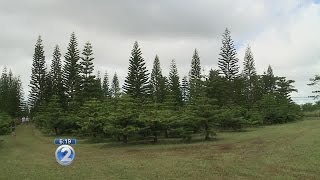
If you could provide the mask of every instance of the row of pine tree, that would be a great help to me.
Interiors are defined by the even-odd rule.
[[[14,117],[24,116],[28,114],[28,110],[27,105],[24,101],[23,96],[23,92],[20,77],[16,77],[11,70],[9,70],[5,67],[2,72],[0,79],[0,134],[4,134],[9,132],[9,127]]]
[[[31,75],[29,103],[33,120],[38,127],[56,134],[69,133],[74,133],[85,136],[109,138],[127,143],[129,139],[136,140],[144,140],[151,139],[156,143],[159,138],[181,138],[189,141],[196,135],[202,135],[207,140],[215,137],[217,130],[241,130],[243,127],[277,123],[283,123],[299,119],[300,115],[299,106],[293,103],[290,97],[290,93],[296,91],[293,86],[294,81],[274,75],[271,66],[261,75],[256,73],[254,57],[249,46],[244,56],[243,71],[239,73],[239,62],[230,31],[226,29],[222,37],[222,44],[218,62],[219,69],[210,71],[208,75],[202,73],[199,52],[195,50],[191,59],[191,68],[188,75],[180,79],[177,67],[173,59],[170,65],[170,71],[168,76],[163,75],[159,58],[156,54],[151,72],[146,67],[145,60],[138,43],[134,43],[129,62],[128,73],[122,88],[115,73],[110,83],[107,72],[102,79],[94,74],[94,59],[92,46],[88,41],[80,53],[76,36],[72,32],[66,55],[62,64],[60,48],[56,46],[54,50],[50,69],[46,69],[46,62],[44,54],[44,47],[40,36],[36,42]]]

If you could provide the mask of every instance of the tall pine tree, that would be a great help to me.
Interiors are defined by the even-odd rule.
[[[6,105],[8,101],[10,88],[9,85],[9,81],[7,69],[5,66],[4,69],[3,68],[0,80],[0,111],[4,112],[9,113],[9,107],[7,106]]]
[[[22,110],[22,104],[23,96],[21,82],[20,78],[14,76],[11,70],[10,69],[8,73],[6,68],[4,68],[2,74],[0,78],[0,113],[3,112],[13,117],[16,117],[20,115]],[[1,116],[0,119],[1,121]]]
[[[129,62],[128,74],[125,80],[124,87],[123,85],[124,92],[134,98],[138,98],[142,100],[147,97],[147,96],[149,92],[148,78],[149,74],[147,69],[146,68],[145,62],[143,58],[142,57],[142,53],[140,48],[139,47],[138,42],[135,42],[133,48]]]
[[[151,74],[150,83],[152,96],[155,103],[161,103],[164,101],[165,91],[165,84],[160,65],[160,61],[158,56],[156,55],[153,65],[153,68]]]
[[[233,80],[237,75],[239,71],[238,60],[236,56],[236,49],[235,49],[233,40],[231,38],[230,32],[226,27],[226,29],[223,35],[221,51],[219,54],[220,56],[218,63],[218,65],[224,75],[228,81]]]
[[[56,45],[53,53],[53,57],[51,65],[51,71],[52,89],[53,95],[56,95],[61,104],[64,98],[64,93],[62,77],[62,69],[61,58],[61,54],[60,49],[58,45]]]
[[[84,100],[88,100],[95,97],[97,98],[95,94],[96,93],[94,88],[96,82],[94,74],[93,76],[94,67],[93,62],[94,58],[92,57],[93,53],[93,51],[92,46],[90,42],[87,42],[84,47],[82,54],[80,65],[81,79],[81,85],[82,97]]]
[[[116,98],[120,97],[120,89],[118,77],[116,73],[115,73],[112,80],[111,91],[111,93],[112,97]]]
[[[243,64],[244,68],[242,74],[246,79],[249,79],[253,77],[254,76],[256,76],[256,71],[254,58],[251,50],[250,46],[248,46],[245,53],[244,62]]]
[[[91,76],[93,76],[94,67],[93,62],[94,58],[92,57],[93,53],[93,51],[92,46],[90,42],[87,42],[84,47],[82,54],[83,56],[81,58],[82,61],[80,62],[81,66],[81,73],[84,78],[84,79],[88,79]]]
[[[187,102],[189,99],[189,85],[187,76],[184,76],[182,80],[181,88],[182,94],[182,98],[183,102]]]
[[[272,67],[269,65],[266,73],[265,71],[263,77],[262,75],[263,87],[263,94],[271,94],[275,93],[276,87],[276,77],[274,76]]]
[[[45,63],[44,48],[42,42],[41,36],[39,36],[36,43],[33,57],[32,70],[31,79],[29,87],[31,88],[29,96],[29,101],[30,107],[32,107],[33,111],[36,111],[37,106],[39,106],[41,102],[45,100],[46,76],[46,65],[45,67],[46,61]]]
[[[90,96],[91,98],[102,99],[103,97],[103,92],[102,83],[101,74],[99,70],[96,76],[94,77],[97,77],[93,79],[92,83],[92,87],[90,88],[91,96]]]
[[[75,101],[77,96],[80,94],[80,82],[81,78],[80,77],[80,66],[79,62],[78,62],[80,58],[79,55],[78,44],[77,39],[75,33],[72,33],[70,39],[68,50],[65,56],[65,64],[63,70],[63,80],[66,96],[67,94],[68,102]]]
[[[45,82],[46,82],[45,85],[45,89],[44,98],[46,103],[48,103],[50,101],[52,94],[53,96],[53,91],[52,87],[53,87],[52,75],[50,70],[48,70],[46,71]],[[48,69],[50,68],[45,68]]]
[[[226,79],[224,77],[220,76],[219,70],[213,70],[211,69],[209,73],[209,77],[206,79],[207,89],[206,87],[207,93],[208,98],[215,99],[218,101],[218,105],[222,106],[225,105],[226,102],[225,101],[228,96],[227,95],[228,92],[225,90],[228,88]]]
[[[292,103],[292,99],[291,98],[290,93],[294,92],[298,92],[292,84],[296,82],[293,80],[287,80],[286,77],[279,77],[276,83],[277,87],[276,92],[278,96],[278,98],[285,100],[290,103]]]
[[[196,49],[195,50],[192,58],[191,65],[191,69],[189,73],[189,84],[190,90],[189,88],[190,93],[189,96],[191,101],[195,100],[196,99],[200,96],[201,86],[202,85],[201,80],[201,71],[200,58]]]
[[[109,87],[109,77],[107,72],[106,71],[103,79],[102,86],[103,94],[104,98],[108,98],[112,95],[110,95],[111,91]]]
[[[180,86],[180,80],[177,68],[175,61],[176,60],[172,60],[170,67],[169,78],[169,101],[171,101],[173,103],[174,107],[181,106],[182,104],[182,94]]]
[[[250,46],[248,46],[246,50],[243,64],[244,68],[243,69],[242,76],[244,79],[244,85],[245,83],[244,91],[244,95],[246,100],[246,104],[248,108],[249,107],[256,101],[255,96],[256,87],[257,83],[257,78],[255,64],[253,54],[252,54]]]

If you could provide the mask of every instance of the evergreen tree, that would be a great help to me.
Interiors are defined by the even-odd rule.
[[[220,111],[218,111],[218,107],[216,104],[216,100],[208,97],[206,94],[206,88],[202,88],[199,96],[194,103],[192,107],[193,117],[196,122],[197,125],[195,130],[199,130],[198,129],[202,131],[205,137],[204,139],[206,140],[210,140],[212,136],[215,136],[216,134],[213,129],[217,126],[218,122],[216,114]]]
[[[164,88],[165,97],[164,102],[161,106],[164,108],[162,109],[166,109],[173,110],[175,108],[173,104],[174,101],[173,97],[174,97],[171,92],[171,87],[169,77],[163,76]]]
[[[296,90],[292,84],[296,81],[292,80],[286,80],[286,78],[284,77],[278,77],[276,83],[277,87],[276,91],[279,98],[286,100],[287,100],[287,102],[291,103],[292,101],[290,94],[290,93],[295,92],[297,92],[297,88]]]
[[[222,106],[225,105],[227,99],[228,99],[227,95],[227,91],[225,90],[228,87],[226,78],[219,75],[219,70],[213,70],[211,69],[209,73],[209,76],[207,80],[207,94],[209,98],[218,100],[217,101],[218,105]]]
[[[254,59],[250,46],[248,46],[245,53],[244,62],[243,64],[244,68],[242,74],[245,78],[249,79],[256,75],[256,71]]]
[[[23,96],[21,82],[20,78],[14,76],[11,70],[10,69],[8,73],[6,68],[4,68],[2,74],[0,78],[0,112],[4,112],[6,114],[11,116],[12,117],[16,117],[20,115],[22,111],[22,107],[21,107]]]
[[[96,100],[97,99],[91,99],[93,100],[86,101],[81,108],[81,109],[79,113],[80,120],[79,118],[79,123],[81,127],[80,132],[85,135],[88,136],[95,137],[100,136],[100,137],[105,134],[104,131],[105,119],[101,113],[102,107],[102,106],[101,102]]]
[[[58,45],[56,45],[53,53],[53,57],[51,65],[51,71],[52,89],[53,95],[54,95],[58,96],[59,102],[62,103],[64,99],[64,93],[62,77],[62,69],[61,58],[61,54],[60,49]]]
[[[125,80],[124,87],[123,85],[124,92],[134,98],[138,98],[144,100],[142,99],[146,98],[149,92],[148,78],[149,74],[146,68],[144,59],[142,57],[142,53],[139,47],[138,42],[135,42],[133,48],[129,62],[128,74]]]
[[[272,67],[269,65],[266,73],[265,71],[263,77],[262,75],[263,87],[263,94],[271,94],[275,93],[276,87],[276,77],[274,76]]]
[[[133,99],[129,96],[126,95],[119,99],[119,100],[115,106],[115,110],[111,112],[109,119],[106,124],[104,128],[105,133],[109,133],[118,137],[122,136],[122,141],[127,144],[129,137],[139,132],[143,126],[143,122],[139,121],[139,117],[138,108],[135,100]]]
[[[151,91],[153,98],[154,102],[158,103],[162,103],[164,101],[165,91],[165,86],[161,68],[160,65],[160,61],[158,56],[156,55],[153,65],[153,67],[150,80]]]
[[[246,80],[244,77],[240,76],[239,76],[233,80],[232,83],[228,82],[226,83],[230,85],[231,83],[232,97],[231,102],[240,106],[247,106],[248,110],[251,105],[249,102],[253,102],[253,92],[251,91],[247,91]]]
[[[20,107],[21,103],[22,95],[22,86],[21,82],[20,77],[14,77],[14,76],[11,70],[10,70],[8,75],[9,79],[9,89],[8,100],[6,104],[6,105],[9,109],[9,111],[7,113],[13,117],[17,117],[21,111]]]
[[[0,82],[0,111],[8,113],[9,111],[9,106],[8,108],[7,103],[9,100],[9,93],[10,89],[9,84],[9,80],[8,75],[7,68],[5,67],[2,72]]]
[[[175,60],[172,60],[170,68],[169,77],[169,95],[171,100],[169,100],[173,103],[174,107],[181,106],[182,102],[182,95],[179,77],[178,72],[176,65]]]
[[[63,70],[63,80],[64,86],[68,100],[68,102],[75,101],[76,96],[78,96],[80,92],[80,66],[78,62],[80,58],[79,55],[78,44],[77,39],[75,33],[72,33],[70,39],[68,50],[65,56],[65,64]]]
[[[9,133],[10,131],[11,133],[11,124],[13,120],[8,114],[0,111],[0,135],[4,135]]]
[[[201,71],[200,58],[196,49],[195,50],[192,59],[191,65],[191,69],[189,73],[189,74],[190,98],[191,101],[195,100],[200,96],[201,86]]]
[[[239,71],[238,60],[236,57],[236,49],[235,49],[233,40],[232,40],[230,35],[230,31],[226,28],[226,29],[223,35],[221,51],[219,54],[220,56],[218,63],[218,65],[224,75],[228,81],[233,80],[237,75]]]
[[[109,88],[109,79],[108,74],[106,71],[104,76],[102,85],[103,95],[105,98],[109,98],[111,95],[111,90]]]
[[[112,97],[116,98],[120,97],[120,89],[118,77],[116,73],[115,73],[112,80],[111,93]]]
[[[45,59],[42,41],[41,36],[39,36],[36,43],[35,47],[35,51],[33,57],[32,70],[31,79],[29,87],[31,88],[29,96],[29,102],[34,111],[36,111],[37,106],[43,101],[44,101],[45,96],[44,98],[46,83],[46,72]]]
[[[83,57],[81,57],[82,61],[80,62],[81,66],[81,70],[82,76],[86,79],[93,75],[92,74],[94,70],[94,67],[93,62],[94,58],[92,57],[93,53],[92,46],[90,42],[87,42],[85,45],[82,53]]]
[[[81,79],[81,89],[82,93],[81,93],[84,100],[87,100],[91,98],[98,97],[94,94],[96,93],[94,89],[96,81],[95,80],[95,76],[93,75],[94,67],[93,62],[94,58],[92,57],[93,53],[92,46],[90,42],[87,42],[84,47],[82,54],[80,65]]]
[[[92,84],[92,88],[90,88],[91,96],[90,96],[91,98],[102,99],[103,97],[103,92],[102,83],[101,74],[99,70],[96,77],[95,75],[96,78],[94,78]]]
[[[244,78],[245,87],[244,88],[244,95],[246,100],[246,104],[248,107],[251,106],[256,99],[254,99],[255,97],[255,93],[257,82],[257,78],[255,66],[254,59],[253,55],[251,51],[251,48],[248,46],[246,50],[246,51],[243,64],[244,68],[242,73],[242,77]]]
[[[182,98],[183,102],[187,102],[189,99],[189,85],[188,81],[187,76],[184,76],[182,80],[181,90],[182,92]]]
[[[45,110],[46,116],[46,124],[47,128],[54,131],[56,136],[57,134],[58,136],[59,130],[61,130],[63,127],[63,121],[64,115],[62,107],[61,109],[61,104],[58,102],[60,101],[58,96],[57,95],[53,95],[50,100]]]
[[[52,85],[53,87],[52,75],[51,71],[47,71],[45,77],[45,90],[44,95],[45,103],[48,103],[50,99],[53,94],[53,92]]]

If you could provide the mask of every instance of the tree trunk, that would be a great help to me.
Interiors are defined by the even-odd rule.
[[[210,136],[208,131],[207,133],[206,131],[205,140],[210,140]]]
[[[123,135],[123,143],[127,144],[128,140],[128,135]]]
[[[154,134],[154,138],[153,142],[155,143],[158,142],[158,139],[156,131]]]
[[[54,129],[56,135],[58,135],[58,128],[56,126]]]
[[[168,130],[166,128],[165,133],[165,138],[169,138],[168,134]]]
[[[206,123],[205,128],[205,140],[210,140],[210,136],[209,127]]]

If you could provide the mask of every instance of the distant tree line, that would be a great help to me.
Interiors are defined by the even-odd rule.
[[[320,110],[320,101],[316,101],[316,103],[312,104],[314,103],[306,103],[301,105],[301,108],[303,112],[311,112],[319,110],[318,111]]]
[[[176,64],[175,60],[171,60],[169,76],[163,75],[159,55],[155,56],[153,67],[151,71],[146,68],[145,61],[138,42],[134,43],[129,62],[128,73],[121,88],[116,73],[109,82],[109,75],[106,71],[103,77],[94,74],[94,56],[91,43],[87,42],[80,52],[76,37],[73,32],[62,64],[62,57],[59,47],[55,47],[51,60],[51,67],[47,69],[41,37],[36,42],[31,75],[29,102],[34,123],[39,127],[57,134],[70,133],[91,137],[111,138],[126,143],[130,140],[150,140],[157,142],[159,138],[180,138],[189,142],[195,134],[202,135],[205,140],[214,138],[218,130],[240,130],[244,127],[249,126],[290,122],[300,118],[300,107],[291,100],[290,93],[296,91],[293,85],[294,81],[274,75],[270,65],[262,75],[256,73],[254,56],[249,46],[246,51],[243,64],[243,71],[239,73],[239,62],[230,31],[226,29],[222,37],[222,44],[218,62],[219,69],[211,69],[207,75],[201,70],[200,56],[197,50],[193,52],[189,74],[181,79]]]

